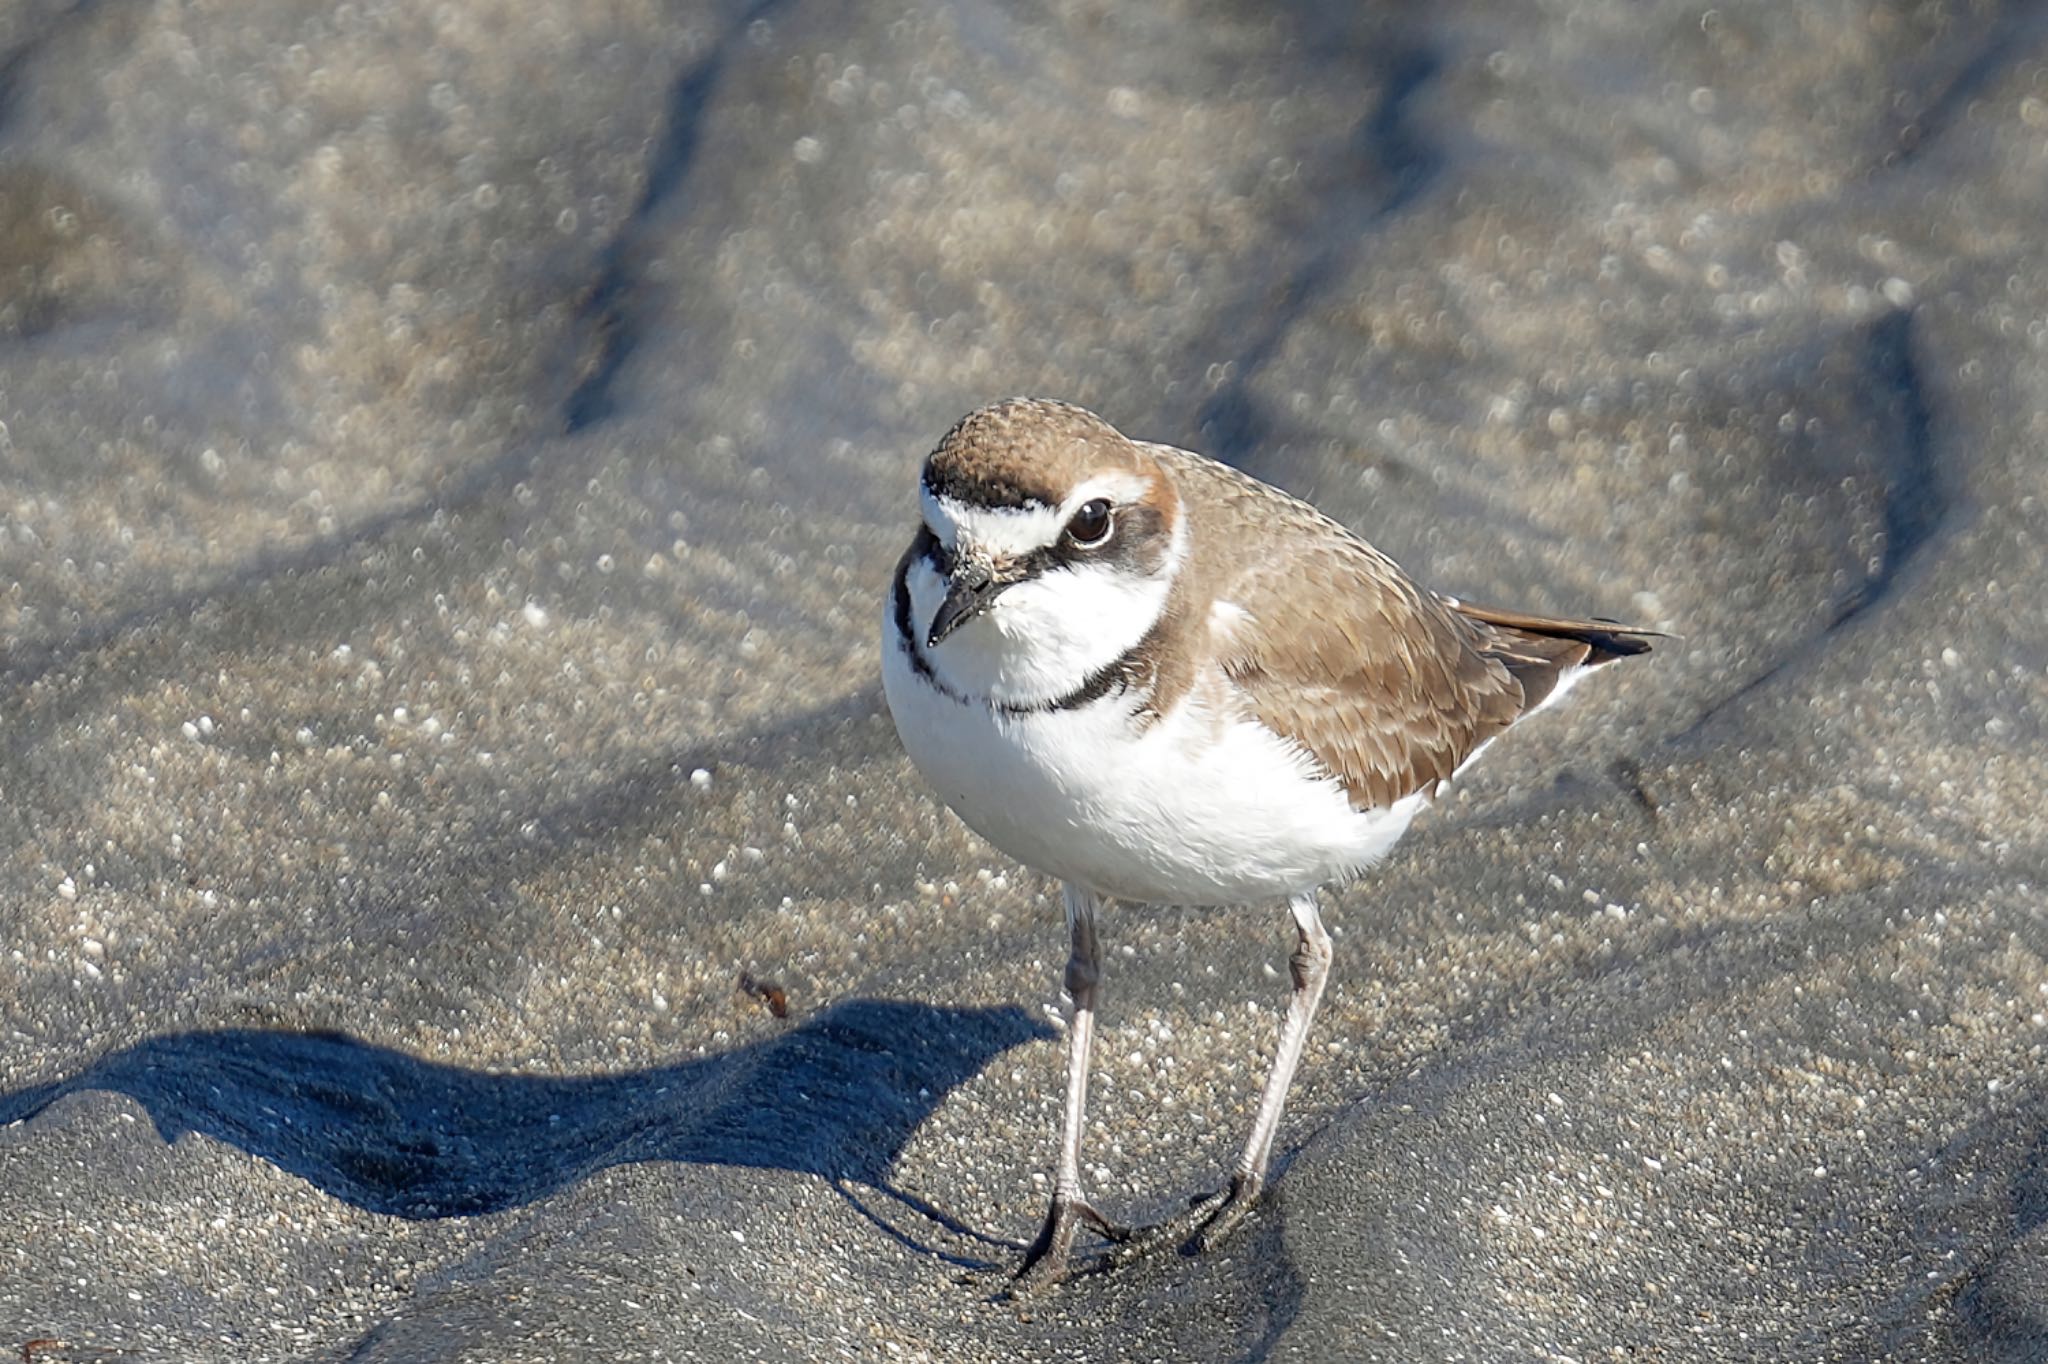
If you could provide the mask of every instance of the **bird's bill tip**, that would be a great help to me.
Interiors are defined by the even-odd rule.
[[[949,582],[947,593],[933,617],[927,633],[926,648],[935,648],[961,626],[990,608],[1001,591],[1010,584],[984,571],[978,572],[956,572]]]

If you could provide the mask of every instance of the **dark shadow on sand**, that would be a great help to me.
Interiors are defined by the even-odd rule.
[[[1052,1033],[1019,1008],[939,1008],[898,1001],[855,1000],[825,1010],[777,1037],[717,1056],[639,1071],[570,1077],[486,1072],[431,1062],[343,1034],[236,1029],[165,1035],[110,1054],[75,1076],[0,1095],[0,1126],[33,1117],[66,1096],[85,1090],[120,1091],[145,1106],[166,1142],[196,1131],[256,1155],[361,1209],[415,1220],[492,1213],[531,1203],[604,1168],[628,1162],[675,1161],[789,1170],[824,1177],[877,1224],[916,1244],[864,1205],[849,1184],[868,1185],[955,1233],[978,1236],[923,1200],[894,1191],[887,1180],[899,1151],[948,1093],[1008,1048]]]

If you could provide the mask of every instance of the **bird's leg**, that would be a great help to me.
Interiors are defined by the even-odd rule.
[[[1023,1292],[1053,1283],[1064,1277],[1079,1222],[1087,1221],[1113,1240],[1122,1240],[1130,1233],[1107,1220],[1087,1202],[1080,1182],[1080,1154],[1100,963],[1095,917],[1099,900],[1091,893],[1069,882],[1063,888],[1071,948],[1063,982],[1074,1007],[1068,1038],[1066,1095],[1054,1191],[1046,1219],[1017,1274],[1014,1291]]]
[[[1331,939],[1321,923],[1313,891],[1292,897],[1290,905],[1298,942],[1290,958],[1292,990],[1275,1060],[1263,1089],[1254,1122],[1227,1189],[1195,1200],[1184,1211],[1156,1225],[1145,1227],[1111,1252],[1112,1264],[1138,1259],[1171,1244],[1199,1253],[1216,1244],[1245,1218],[1262,1191],[1271,1148],[1288,1091],[1325,984],[1332,956]]]
[[[1297,944],[1290,958],[1292,991],[1281,1029],[1277,1054],[1266,1081],[1252,1127],[1226,1193],[1194,1238],[1194,1250],[1205,1250],[1221,1239],[1245,1217],[1263,1190],[1273,1142],[1291,1083],[1324,988],[1333,954],[1331,939],[1321,922],[1313,890],[1292,897],[1289,906],[1297,934]]]

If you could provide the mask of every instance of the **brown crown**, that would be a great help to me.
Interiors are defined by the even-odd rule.
[[[1084,477],[1119,468],[1156,477],[1151,459],[1105,421],[1085,409],[1056,400],[1020,397],[1002,400],[971,412],[946,433],[925,463],[922,483],[934,495],[971,506],[996,507],[1057,506]]]

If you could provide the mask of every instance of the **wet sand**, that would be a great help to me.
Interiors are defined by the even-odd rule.
[[[60,1360],[2031,1360],[2048,1353],[2048,923],[2043,907],[2048,545],[2041,476],[2048,379],[2048,26],[2031,11],[1692,7],[832,6],[20,4],[0,12],[0,1344]],[[880,710],[875,631],[921,454],[967,408],[1018,391],[1083,401],[1132,434],[1198,447],[1313,498],[1436,586],[1476,600],[1637,620],[1681,635],[1498,744],[1375,875],[1329,898],[1338,962],[1278,1146],[1283,1170],[1266,1207],[1222,1253],[1083,1278],[1024,1310],[988,1299],[1041,1216],[1057,1118],[1062,937],[1052,891],[935,808]],[[1290,938],[1281,906],[1111,912],[1087,1169],[1103,1206],[1153,1217],[1222,1182],[1274,1041]]]

